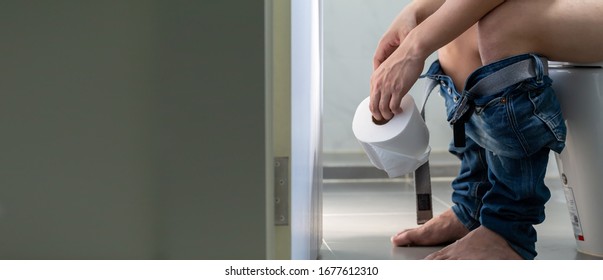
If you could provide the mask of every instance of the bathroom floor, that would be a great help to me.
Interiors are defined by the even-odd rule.
[[[323,242],[320,254],[320,259],[335,260],[369,259],[384,260],[412,260],[421,259],[443,247],[392,247],[389,237],[403,229],[416,227],[415,195],[413,181],[409,179],[325,179],[323,187]],[[546,221],[536,227],[538,234],[537,250],[539,254],[536,259],[551,260],[600,259],[576,251],[576,246],[563,191],[558,178],[551,178],[546,181],[553,195],[546,207]],[[432,200],[434,216],[451,207],[451,192],[450,183],[453,177],[432,178]]]

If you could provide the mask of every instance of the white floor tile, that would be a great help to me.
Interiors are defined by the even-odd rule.
[[[407,228],[417,227],[415,193],[410,182],[384,182],[383,180],[372,183],[350,181],[328,182],[324,183],[323,204],[323,243],[321,251],[321,259],[397,259],[404,260],[421,259],[443,247],[393,247],[390,242],[390,237],[397,232]],[[536,247],[539,253],[537,259],[565,260],[576,259],[597,259],[597,258],[577,252],[563,192],[558,180],[547,181],[553,196],[546,206],[547,219],[543,224],[535,226],[540,236]],[[451,204],[450,196],[452,192],[450,188],[450,181],[439,180],[432,183],[434,216],[449,208]]]

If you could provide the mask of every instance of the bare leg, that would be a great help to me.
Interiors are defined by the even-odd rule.
[[[603,1],[597,0],[585,0],[581,1],[569,0],[508,0],[478,22],[479,53],[483,64],[487,64],[511,56],[528,53],[534,53],[543,55],[552,60],[576,62],[595,62],[603,60],[603,29],[599,28],[603,25]],[[481,226],[454,243],[428,257],[428,259],[517,259],[521,258],[509,245],[505,239],[499,234]]]
[[[456,88],[461,90],[468,75],[481,66],[481,62],[477,42],[477,26],[474,26],[456,39],[438,51],[440,63],[445,73],[452,78]],[[403,231],[392,237],[392,243],[397,246],[420,246],[437,245],[454,242],[466,235],[469,231],[458,219],[452,210],[450,209],[441,215],[429,221],[420,227]]]
[[[507,0],[482,19],[478,24],[479,34],[479,49],[484,65],[511,56],[527,53],[536,53],[557,61],[582,62],[589,63],[603,61],[603,17],[603,1],[597,0],[529,0]]]

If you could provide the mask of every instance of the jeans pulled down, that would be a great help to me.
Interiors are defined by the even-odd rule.
[[[501,235],[517,253],[525,259],[534,259],[537,254],[535,248],[537,237],[533,225],[541,223],[545,219],[544,205],[550,198],[550,192],[544,183],[544,179],[550,151],[561,152],[565,144],[566,127],[558,102],[551,86],[552,80],[543,72],[540,60],[536,59],[536,76],[509,86],[498,92],[486,92],[472,96],[472,114],[465,122],[465,147],[457,147],[451,143],[449,151],[461,159],[461,167],[457,178],[452,182],[453,192],[452,198],[454,205],[452,209],[461,222],[470,230],[483,226]],[[440,82],[440,95],[444,97],[449,120],[459,105],[461,99],[469,94],[465,89],[459,93],[454,85],[451,78],[444,73],[437,60],[423,76]],[[527,59],[534,59],[536,55],[527,54],[508,58],[479,68],[467,78],[466,88],[486,77],[493,75],[506,66]]]

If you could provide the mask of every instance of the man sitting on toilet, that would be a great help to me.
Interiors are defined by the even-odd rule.
[[[454,129],[454,140],[449,151],[461,158],[461,169],[457,178],[452,182],[454,207],[418,228],[403,231],[392,237],[392,241],[396,246],[417,245],[435,245],[457,241],[430,256],[426,259],[535,259],[535,253],[536,232],[533,225],[544,221],[544,206],[551,194],[543,182],[550,149],[558,153],[563,149],[566,131],[559,104],[551,87],[551,81],[547,74],[547,60],[593,63],[603,59],[603,0],[415,0],[401,11],[380,41],[374,56],[374,71],[371,77],[370,108],[374,118],[378,120],[387,120],[400,111],[400,101],[422,73],[425,60],[432,52],[438,51],[439,60],[433,63],[424,77],[440,81],[441,94],[445,99],[449,121]]]

